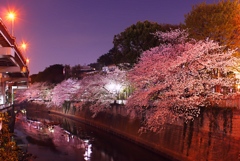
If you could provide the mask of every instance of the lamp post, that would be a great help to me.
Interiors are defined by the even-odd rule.
[[[12,30],[12,33],[11,33],[13,37],[13,31],[14,21],[16,17],[15,13],[11,11],[12,12],[9,12],[7,17],[8,17],[9,20],[11,20],[12,25],[12,29],[11,27]]]

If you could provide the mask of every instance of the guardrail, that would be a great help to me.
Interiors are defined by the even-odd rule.
[[[11,107],[12,109],[13,105],[14,104],[3,104],[1,105],[0,106],[0,112],[3,113],[9,111]]]

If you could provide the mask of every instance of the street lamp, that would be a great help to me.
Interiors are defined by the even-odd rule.
[[[26,64],[29,64],[29,60],[30,61],[28,57],[26,60]]]
[[[7,16],[10,21],[11,19],[12,25],[12,33],[11,33],[13,37],[13,29],[14,21],[16,17],[16,14],[14,12],[10,11]]]
[[[21,47],[25,53],[26,58],[27,56],[26,51],[26,50],[28,46],[28,44],[24,42],[22,42]],[[29,62],[29,59],[27,58],[26,59],[26,64],[30,63]]]
[[[24,41],[21,45],[21,48],[25,51],[27,47],[27,45]]]

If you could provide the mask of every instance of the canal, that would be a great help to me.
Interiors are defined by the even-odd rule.
[[[23,109],[16,114],[14,130],[17,142],[22,149],[33,155],[34,161],[55,161],[53,160],[62,161],[167,161],[167,159],[159,155],[116,136],[111,135],[103,131],[82,123],[60,116],[40,111],[27,111]]]

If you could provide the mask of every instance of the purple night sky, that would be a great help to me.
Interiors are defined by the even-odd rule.
[[[4,23],[11,32],[11,23],[6,18],[6,12],[8,9],[13,10],[17,13],[17,17],[14,23],[13,31],[17,42],[20,45],[22,41],[26,41],[28,44],[28,48],[24,54],[30,59],[29,70],[30,68],[30,74],[36,74],[53,64],[60,64],[73,66],[78,64],[83,65],[96,62],[98,57],[108,52],[113,46],[112,42],[114,35],[118,34],[125,29],[138,21],[144,21],[146,20],[159,23],[179,24],[184,22],[184,15],[191,11],[192,6],[205,1],[203,0],[0,0],[1,4],[1,17]],[[204,0],[208,3],[212,3],[217,0]]]

